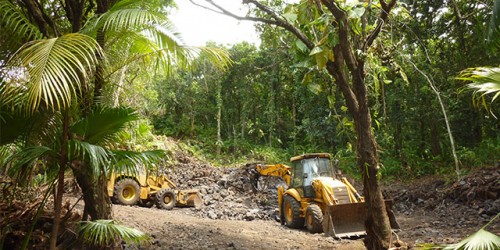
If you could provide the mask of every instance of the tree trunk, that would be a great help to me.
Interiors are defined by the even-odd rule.
[[[61,137],[61,145],[60,154],[59,169],[57,187],[55,194],[54,201],[54,218],[53,225],[50,238],[50,249],[53,250],[57,249],[57,241],[59,232],[60,222],[60,216],[62,208],[62,203],[64,188],[64,175],[66,167],[68,160],[68,151],[69,119],[67,111],[63,111],[63,129]]]
[[[84,203],[84,212],[82,220],[85,221],[89,219],[88,216],[90,216],[90,219],[95,219],[99,218],[97,210],[98,203],[94,195],[96,191],[94,184],[92,170],[85,166],[83,162],[79,161],[77,162],[73,162],[71,166],[73,173],[80,188],[82,190]]]
[[[217,117],[216,115],[217,123],[217,133],[216,150],[216,154],[218,157],[221,153],[222,140],[221,137],[221,128],[222,108],[222,97],[221,90],[222,92],[222,87],[220,82],[217,82],[216,104],[217,108]]]
[[[431,152],[433,157],[437,156],[441,154],[441,149],[439,135],[439,131],[436,120],[438,119],[431,119],[430,122],[430,126],[431,146]]]
[[[372,129],[370,112],[368,106],[368,100],[366,86],[364,78],[364,69],[362,61],[357,61],[356,67],[350,71],[350,78],[343,69],[345,64],[344,57],[345,51],[339,44],[335,49],[336,60],[327,62],[327,71],[336,79],[335,83],[341,91],[345,99],[349,112],[353,118],[356,131],[356,143],[358,166],[363,178],[365,200],[368,212],[365,224],[367,235],[365,240],[365,244],[368,249],[387,249],[390,247],[391,231],[390,224],[385,205],[379,181],[379,169],[377,148]],[[349,84],[349,79],[352,79],[352,85]]]
[[[365,244],[368,249],[387,249],[391,246],[389,240],[391,236],[391,232],[390,223],[386,212],[386,208],[379,181],[379,166],[378,161],[377,148],[371,128],[371,117],[368,109],[364,108],[360,110],[359,114],[354,120],[357,132],[356,145],[358,157],[358,165],[363,177],[364,194],[367,207],[368,215],[365,225],[367,233],[365,240]]]

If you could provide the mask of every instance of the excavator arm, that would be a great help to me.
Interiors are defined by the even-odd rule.
[[[288,186],[290,185],[291,175],[291,167],[284,164],[263,165],[257,164],[255,168],[255,169],[260,176],[271,176],[280,177],[285,181]]]

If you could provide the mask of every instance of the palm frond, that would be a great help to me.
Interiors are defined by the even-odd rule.
[[[22,11],[18,8],[10,1],[6,0],[0,0],[0,12],[2,14],[0,18],[0,24],[6,28],[6,30],[13,32],[14,36],[18,37],[34,39],[39,39],[43,37],[43,35],[40,31],[37,26],[30,22],[30,21]]]
[[[447,246],[444,250],[494,250],[500,248],[500,237],[497,236],[481,228],[480,230],[458,243]]]
[[[106,246],[111,244],[119,240],[122,240],[129,244],[133,243],[138,244],[144,243],[149,241],[150,237],[146,234],[136,229],[128,227],[118,224],[113,220],[97,220],[95,221],[91,221],[81,222],[79,232],[80,238],[85,242],[92,245],[99,246]]]
[[[23,70],[29,79],[27,83],[21,83],[13,81],[6,85],[5,96],[22,92],[27,96],[28,107],[29,111],[35,111],[43,101],[48,108],[55,110],[67,106],[72,100],[76,93],[89,78],[97,61],[96,53],[101,54],[101,50],[96,41],[92,38],[83,34],[71,33],[57,38],[38,40],[26,43],[19,49],[8,63],[12,67],[18,67]]]
[[[116,135],[121,130],[125,127],[126,123],[136,120],[138,117],[133,109],[121,107],[116,108],[102,107],[97,107],[88,116],[72,125],[70,129],[72,132],[77,134],[82,137],[84,141],[93,144],[102,144],[106,143]]]
[[[1,170],[6,169],[9,167],[6,165],[12,161],[9,160],[18,149],[15,144],[7,144],[9,145],[4,145],[0,146],[0,168],[0,172],[2,172]]]
[[[115,3],[109,11],[88,22],[88,24],[84,27],[83,32],[90,35],[96,34],[97,30],[102,29],[106,32],[112,31],[133,30],[140,30],[144,27],[153,23],[160,23],[168,19],[163,13],[156,11],[157,6],[147,5],[147,1],[142,1],[122,0]]]
[[[133,173],[137,170],[136,166],[142,166],[149,167],[156,163],[165,157],[165,151],[161,150],[155,150],[138,152],[130,151],[114,150],[112,151],[114,163],[109,165],[114,168],[109,170],[119,172]]]
[[[183,44],[179,34],[175,31],[174,27],[167,23],[160,25],[155,25],[144,30],[138,34],[129,36],[128,45],[122,47],[129,48],[128,58],[124,58],[123,63],[117,64],[120,66],[110,70],[109,74],[118,71],[121,67],[140,61],[139,65],[143,65],[148,68],[147,70],[153,69],[159,72],[167,73],[171,73],[174,65],[178,68],[186,68],[197,65],[193,63],[200,54],[205,54],[209,61],[221,69],[227,68],[232,63],[228,53],[224,49],[205,47],[195,47],[187,46]]]
[[[500,67],[479,67],[477,68],[470,68],[463,71],[457,79],[468,81],[472,81],[472,83],[468,84],[468,87],[475,90],[476,93],[482,93],[482,95],[496,93],[491,100],[495,100],[500,94]]]
[[[192,50],[197,54],[201,55],[205,58],[215,66],[220,69],[223,70],[229,67],[233,62],[230,57],[229,53],[226,50],[218,48],[210,47],[191,47],[191,51]]]
[[[76,140],[69,140],[68,143],[70,158],[70,160],[81,160],[88,163],[96,175],[98,174],[101,167],[105,167],[109,165],[111,156],[105,148],[85,142]]]
[[[23,168],[32,168],[35,166],[35,162],[42,159],[42,157],[47,158],[55,159],[59,155],[54,150],[48,147],[44,146],[32,146],[30,147],[24,148],[11,156],[8,160],[12,163],[12,167],[9,170],[9,175],[13,176],[19,173],[25,172]]]

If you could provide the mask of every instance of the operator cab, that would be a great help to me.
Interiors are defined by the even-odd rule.
[[[307,154],[291,158],[292,165],[291,178],[291,182],[290,186],[297,189],[301,195],[301,196],[309,198],[314,198],[315,194],[314,190],[312,186],[312,181],[317,178],[323,177],[330,178],[335,178],[330,156],[328,153],[321,153],[319,154]]]

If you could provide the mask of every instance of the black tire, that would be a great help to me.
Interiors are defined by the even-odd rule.
[[[176,197],[175,192],[169,189],[161,189],[155,195],[157,203],[157,207],[160,208],[168,210],[171,210],[175,205],[176,201]]]
[[[126,179],[122,179],[116,183],[114,190],[114,198],[118,204],[129,205],[135,205],[138,201],[140,197],[140,187],[138,183],[134,180],[129,178],[124,178]]]
[[[312,233],[322,233],[323,231],[322,224],[323,218],[323,214],[321,208],[316,204],[311,204],[307,207],[306,211],[305,224],[308,231]]]
[[[303,228],[304,224],[304,218],[300,218],[300,202],[294,199],[292,196],[286,195],[284,198],[283,203],[283,207],[282,211],[284,215],[285,224],[287,227],[294,228]]]

